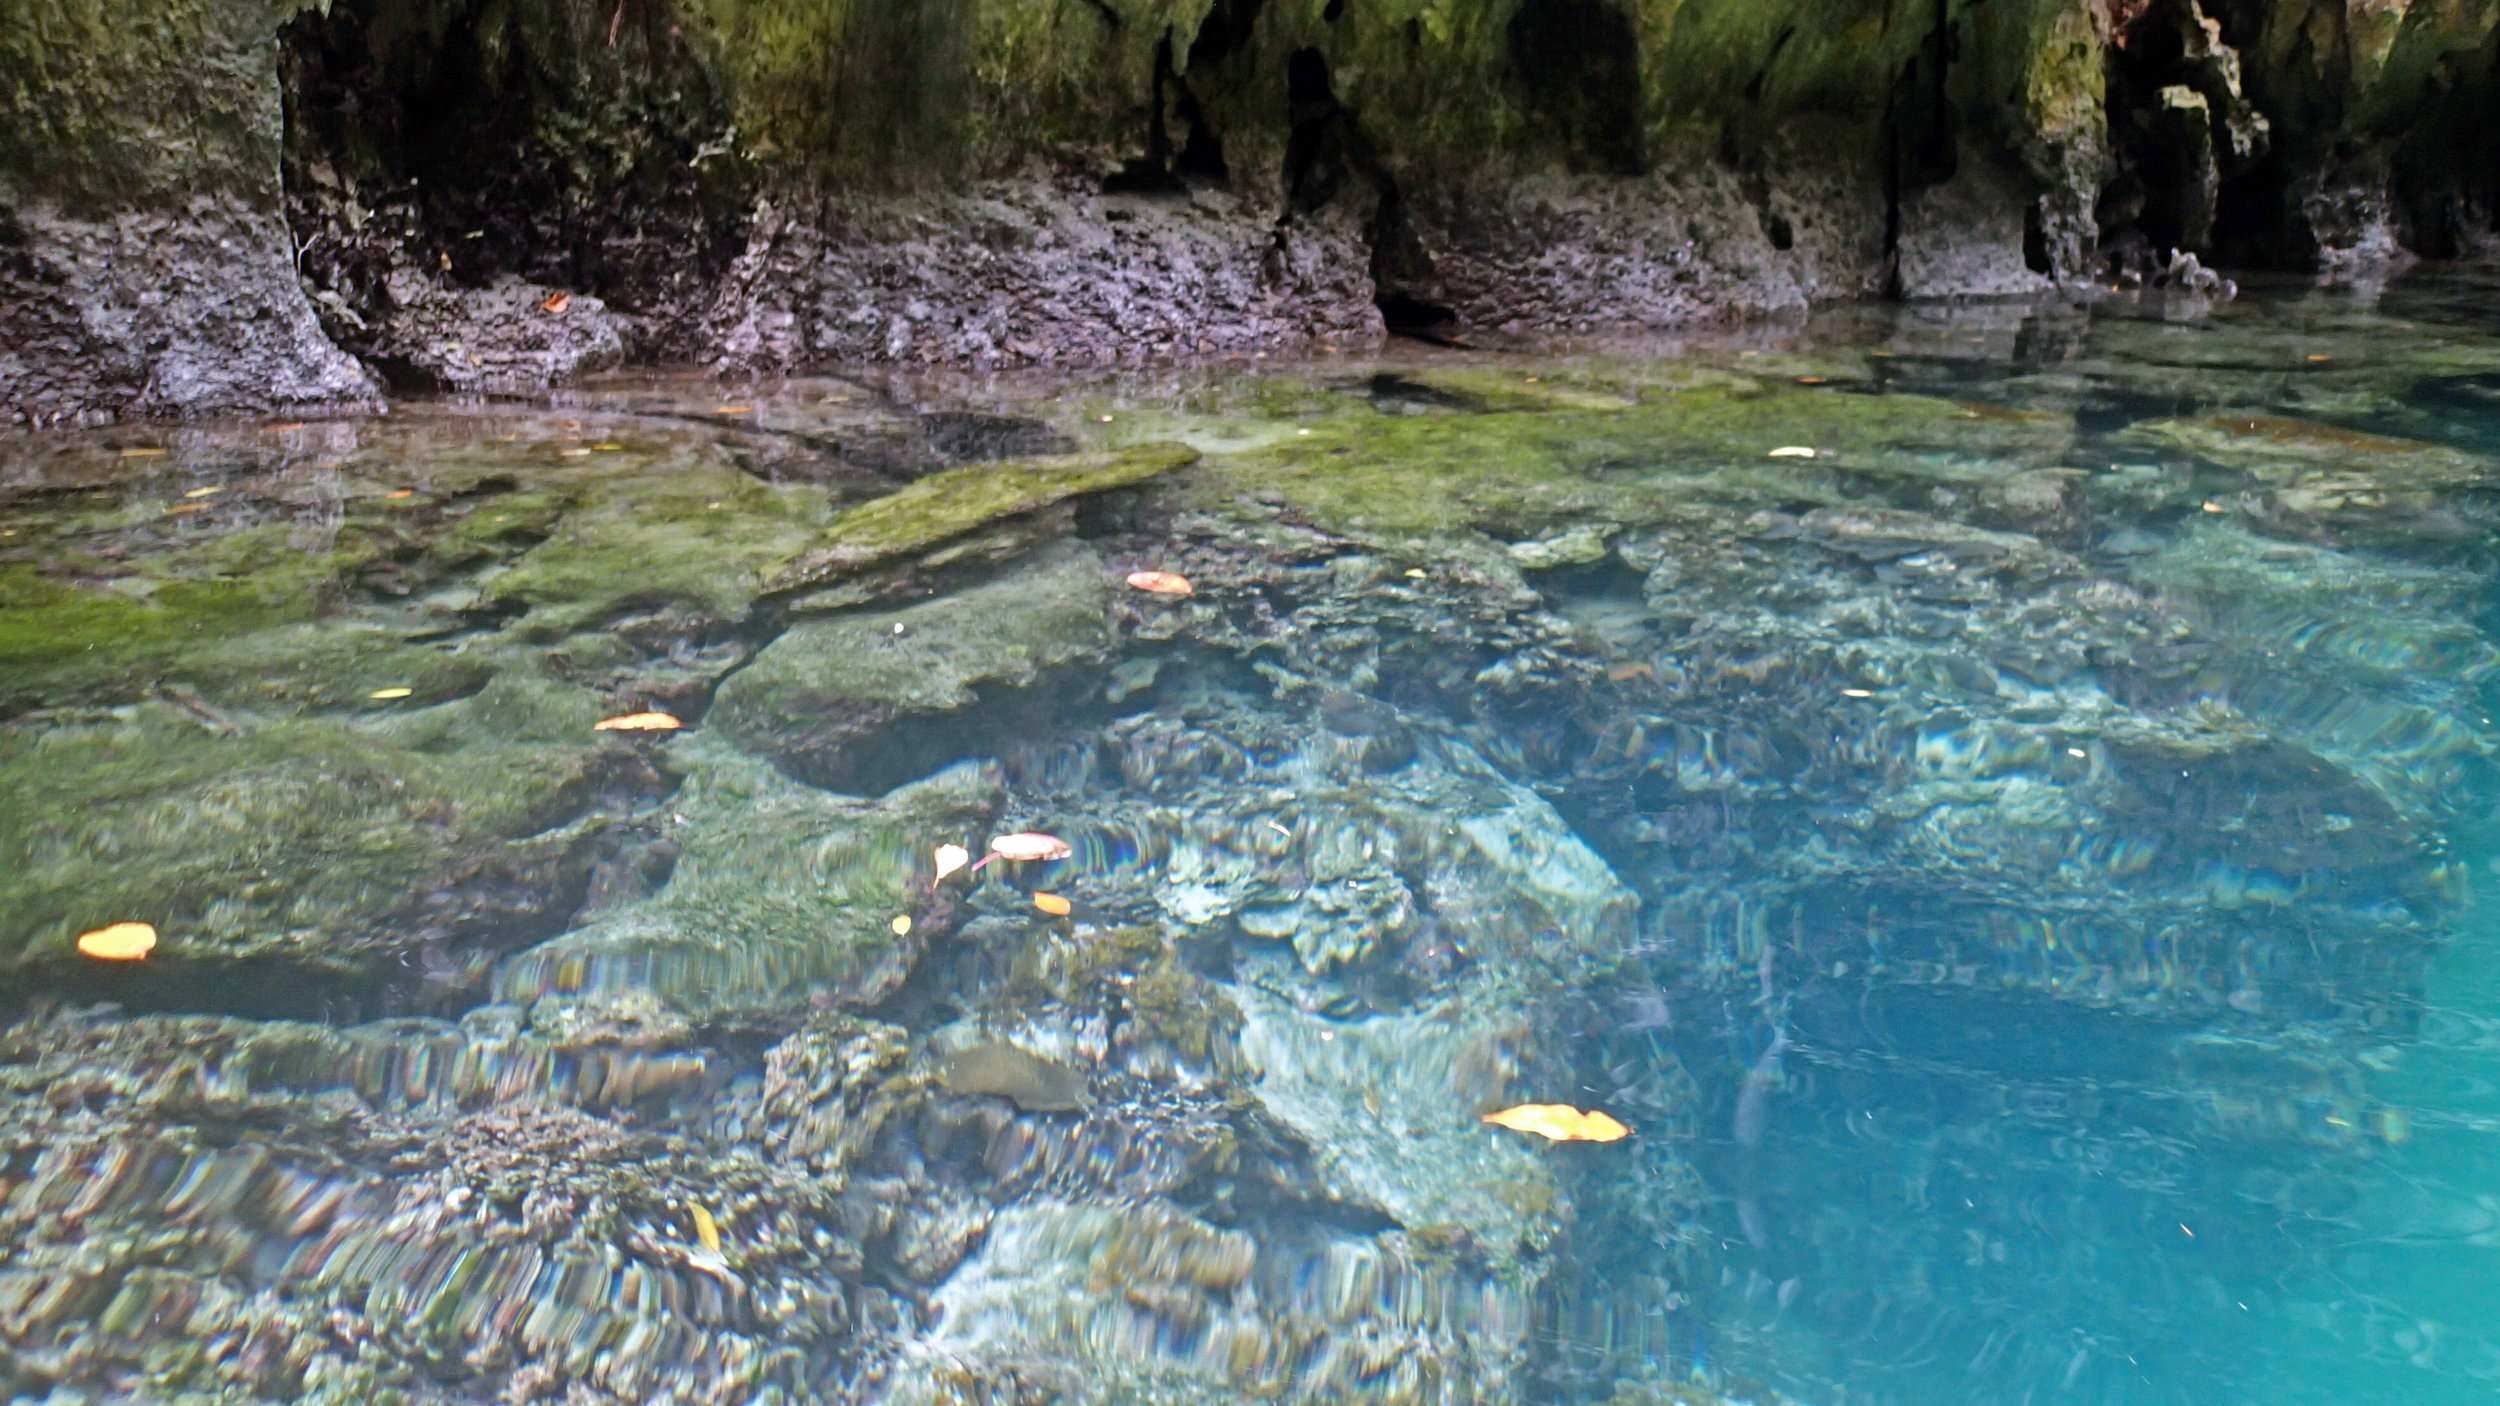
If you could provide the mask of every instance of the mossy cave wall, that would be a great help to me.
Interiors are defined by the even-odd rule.
[[[1639,327],[1779,311],[1852,296],[2028,296],[2158,268],[2174,248],[2243,266],[2351,271],[2409,255],[2480,256],[2500,193],[2467,139],[2494,114],[2494,0],[333,0],[26,0],[0,17],[0,402],[19,423],[361,400],[383,384],[524,389],[631,358],[763,369],[838,361],[1093,362],[1359,344],[1392,329]]]

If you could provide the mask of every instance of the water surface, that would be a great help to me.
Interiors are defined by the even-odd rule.
[[[2491,585],[2500,457],[2500,285],[2439,273],[2368,291],[2257,290],[2233,302],[1862,310],[1677,343],[1394,349],[1376,360],[1077,376],[633,377],[526,402],[405,403],[373,419],[116,428],[0,441],[0,1244],[0,1383],[25,1400],[1176,1400],[2403,1403],[2486,1401],[2500,1381],[2500,1092]],[[1479,1117],[1527,1101],[1606,1110],[1632,1137],[1552,1146]],[[1067,856],[939,873],[938,849],[1028,831],[1064,839]],[[142,962],[81,956],[78,935],[123,920],[159,931]]]

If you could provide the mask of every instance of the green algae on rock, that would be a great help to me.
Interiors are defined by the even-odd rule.
[[[667,886],[656,897],[596,916],[582,927],[512,957],[495,976],[495,989],[508,1001],[600,1004],[627,993],[649,991],[675,1012],[698,1020],[728,1013],[793,1013],[818,999],[870,1005],[903,981],[918,943],[893,931],[892,918],[912,911],[925,896],[925,855],[934,838],[968,833],[996,802],[995,784],[974,766],[959,766],[868,802],[831,795],[788,780],[770,765],[699,737],[674,744],[673,761],[689,770],[669,808],[680,856]]]
[[[993,580],[895,610],[799,619],[722,686],[709,719],[723,734],[780,762],[794,774],[836,789],[907,779],[914,749],[890,736],[882,748],[866,745],[901,724],[933,723],[988,696],[1048,695],[1052,683],[1073,683],[1067,671],[1103,660],[1109,648],[1107,572],[1099,559],[1079,545],[1055,548]]]
[[[1074,497],[1140,483],[1195,461],[1198,452],[1182,444],[1146,444],[1115,451],[973,465],[936,474],[894,493],[841,513],[823,528],[816,541],[771,578],[769,590],[786,593],[922,552],[999,520],[1029,513]]]
[[[175,700],[69,718],[24,718],[0,730],[0,767],[14,801],[0,817],[0,905],[10,915],[0,965],[64,964],[77,931],[143,913],[165,934],[153,961],[196,971],[246,961],[369,976],[400,976],[419,951],[504,946],[563,919],[594,861],[611,845],[616,797],[654,782],[627,748],[544,736],[490,736],[441,719],[428,746],[407,746],[332,718],[234,722]]]

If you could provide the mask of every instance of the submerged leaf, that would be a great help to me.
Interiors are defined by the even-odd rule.
[[[1627,1136],[1630,1131],[1628,1127],[1605,1113],[1597,1111],[1583,1112],[1567,1104],[1525,1104],[1483,1115],[1483,1122],[1517,1131],[1536,1134],[1552,1141],[1612,1142]]]
[[[1126,584],[1133,588],[1147,593],[1177,596],[1191,596],[1194,592],[1194,586],[1187,578],[1178,574],[1162,571],[1142,570],[1127,574]]]
[[[691,1215],[698,1240],[704,1249],[714,1255],[721,1254],[722,1244],[717,1222],[705,1206],[696,1204],[691,1207]]]
[[[594,731],[674,731],[682,727],[682,723],[670,714],[653,711],[617,716],[594,723]]]
[[[101,960],[126,961],[143,959],[157,943],[157,932],[151,924],[137,921],[124,921],[81,934],[75,942],[82,954]]]
[[[993,838],[990,843],[990,851],[998,857],[1016,861],[1050,861],[1063,860],[1072,856],[1073,848],[1069,843],[1053,835],[1035,832],[1022,832]]]

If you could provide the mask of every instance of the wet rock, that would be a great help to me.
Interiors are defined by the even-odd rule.
[[[360,340],[360,350],[395,380],[417,388],[475,393],[523,394],[617,367],[627,355],[631,325],[595,296],[540,286],[506,276],[480,289],[451,286],[404,267],[387,279],[388,320],[381,336]]]
[[[1964,159],[1948,181],[1920,190],[1902,201],[1898,277],[1904,297],[2022,297],[2047,291],[2051,282],[2025,260],[2025,205],[2020,178],[1977,159]]]
[[[648,991],[680,1015],[699,1020],[732,1013],[791,1013],[820,1002],[871,1005],[902,982],[918,949],[918,939],[894,931],[894,918],[913,914],[926,900],[927,854],[941,840],[967,836],[995,801],[994,785],[976,767],[958,767],[869,802],[834,796],[788,780],[768,764],[707,741],[680,743],[674,761],[690,770],[669,804],[670,832],[680,851],[670,882],[655,898],[608,912],[509,960],[493,979],[501,998],[525,1005],[546,1001],[598,1004]]]
[[[1081,671],[1103,659],[1109,641],[1105,621],[1109,585],[1102,562],[1082,547],[1061,546],[995,580],[897,610],[799,619],[721,689],[711,720],[725,735],[780,762],[794,774],[837,789],[878,788],[953,759],[943,734],[919,732],[989,696],[1047,711],[1042,699],[1082,693],[1091,680]]]
[[[910,1035],[900,1027],[840,1014],[817,1014],[767,1052],[756,1116],[761,1130],[759,1141],[772,1156],[806,1165],[822,1176],[837,1177],[863,1158],[892,1118],[912,1107],[931,1080],[907,1068]]]
[[[1247,985],[1234,989],[1245,1013],[1240,1045],[1253,1090],[1267,1110],[1311,1148],[1315,1179],[1330,1199],[1385,1214],[1410,1231],[1457,1240],[1493,1264],[1530,1259],[1559,1234],[1563,1200],[1552,1173],[1525,1139],[1487,1128],[1478,1116],[1512,1102],[1521,1060],[1534,1038],[1514,989],[1485,980],[1463,985],[1444,1005],[1344,1022],[1298,1010]]]

